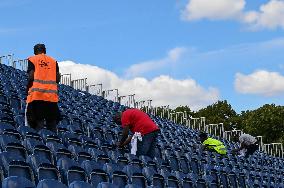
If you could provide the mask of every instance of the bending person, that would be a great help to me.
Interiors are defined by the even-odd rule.
[[[257,150],[258,150],[258,146],[256,138],[248,134],[243,134],[239,137],[240,147],[237,149],[233,150],[234,153],[239,153],[240,157],[241,156],[247,157],[251,155]]]
[[[155,148],[157,140],[157,138],[159,130],[158,126],[154,123],[148,115],[142,111],[138,109],[128,109],[120,113],[118,113],[114,118],[115,123],[121,125],[123,129],[122,133],[122,137],[121,139],[117,144],[118,147],[122,147],[129,144],[131,142],[132,136],[128,136],[129,130],[134,134],[139,132],[142,136],[142,141],[138,140],[137,143],[137,150],[136,155],[138,156],[142,155],[146,155],[152,158],[154,158],[155,154]]]
[[[212,152],[216,152],[222,155],[223,155],[227,154],[227,150],[223,143],[220,141],[219,140],[208,137],[206,133],[200,133],[199,136],[199,138],[202,143],[202,148],[203,150],[207,150]]]

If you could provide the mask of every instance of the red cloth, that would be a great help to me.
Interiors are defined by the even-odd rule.
[[[158,127],[151,119],[147,114],[137,109],[128,109],[122,113],[121,122],[122,122],[122,126],[123,128],[128,125],[132,133],[139,132],[143,135],[147,134],[159,129]]]

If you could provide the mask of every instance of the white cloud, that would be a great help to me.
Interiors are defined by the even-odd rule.
[[[163,75],[156,77],[151,80],[148,80],[142,77],[136,77],[132,79],[124,79],[119,77],[114,73],[110,71],[100,68],[96,66],[84,64],[78,64],[71,61],[63,61],[59,63],[61,73],[71,73],[73,79],[88,77],[88,84],[103,83],[103,89],[109,89],[118,88],[120,96],[121,95],[131,94],[136,93],[135,99],[138,100],[153,99],[153,106],[170,105],[171,107],[175,107],[181,105],[189,105],[192,109],[196,110],[206,106],[215,102],[219,99],[219,91],[215,88],[211,88],[206,89],[199,85],[195,80],[191,79],[177,80],[168,76]],[[177,57],[173,52],[171,57]]]
[[[126,76],[129,77],[140,76],[144,74],[145,73],[153,71],[161,68],[167,65],[172,64],[173,64],[179,60],[186,50],[186,49],[182,47],[178,47],[173,49],[168,52],[167,57],[157,60],[155,60],[147,61],[136,64],[134,64],[127,69],[126,72]]]
[[[260,6],[259,10],[253,10],[245,11],[246,0],[189,0],[186,6],[185,10],[182,11],[182,18],[189,21],[196,20],[204,19],[215,20],[224,20],[233,19],[248,25],[249,29],[253,30],[264,29],[274,29],[279,27],[284,29],[284,0],[271,0],[264,4]]]
[[[264,96],[273,96],[281,94],[284,94],[284,76],[277,72],[269,72],[265,70],[259,70],[252,73],[253,74],[246,75],[239,73],[238,72],[235,76],[235,89],[239,92],[245,94],[256,94]]]
[[[188,4],[187,4],[185,9],[182,13],[182,17],[187,20],[212,19],[212,20],[233,19],[238,18],[242,13],[243,10],[245,6],[245,0],[189,0]]]
[[[259,11],[251,11],[244,14],[244,21],[249,24],[252,29],[259,29],[264,28],[273,29],[279,27],[284,29],[284,1],[282,0],[272,0],[265,4],[261,6]]]

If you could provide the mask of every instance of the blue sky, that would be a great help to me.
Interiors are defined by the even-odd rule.
[[[282,88],[284,80],[284,38],[283,34],[284,24],[283,16],[284,1],[280,0],[180,0],[132,1],[128,0],[120,1],[109,0],[99,1],[86,0],[84,1],[56,0],[44,1],[22,0],[0,0],[0,55],[14,53],[17,58],[21,59],[32,55],[32,48],[34,44],[41,42],[46,44],[48,53],[59,61],[71,61],[77,64],[89,64],[100,68],[100,70],[109,71],[123,83],[132,87],[133,91],[139,93],[136,78],[141,77],[151,84],[150,90],[145,90],[144,97],[153,98],[153,100],[163,98],[157,105],[161,105],[167,102],[175,106],[180,105],[193,105],[196,110],[218,100],[228,100],[238,112],[242,110],[257,108],[267,103],[284,104],[284,88]],[[169,96],[164,98],[160,95],[167,95],[167,91],[159,87],[155,88],[155,79],[163,75],[174,80],[172,87],[177,92],[169,91]],[[108,81],[106,77],[101,77],[107,87],[117,87],[132,92],[116,81]],[[90,78],[91,82],[100,82],[100,77]],[[181,95],[179,89],[189,90]],[[71,72],[74,70],[64,68],[62,70]],[[176,83],[181,84],[180,88],[175,88]],[[205,100],[199,97],[204,95]],[[190,93],[191,89],[196,94]],[[185,100],[175,100],[180,98]]]

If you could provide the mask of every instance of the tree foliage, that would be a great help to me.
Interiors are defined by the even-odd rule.
[[[255,136],[263,136],[263,141],[266,143],[276,142],[280,142],[284,143],[284,106],[277,106],[274,104],[267,104],[255,110],[242,111],[239,115],[226,100],[223,101],[219,101],[200,110],[195,112],[191,110],[188,106],[181,106],[174,109],[174,112],[185,112],[193,117],[206,117],[206,123],[211,124],[224,123],[225,130],[231,130],[234,128],[238,129],[242,129],[246,133],[251,134]]]
[[[200,117],[206,117],[206,121],[209,125],[209,123],[213,124],[224,123],[225,130],[230,130],[232,129],[234,125],[238,125],[239,123],[239,117],[235,110],[232,107],[226,100],[222,101],[219,101],[213,104],[208,106],[205,108],[201,109],[195,113],[195,116]]]
[[[274,104],[267,104],[255,110],[242,112],[240,116],[241,118],[241,125],[244,131],[244,132],[255,135],[262,135],[264,140],[264,142],[268,143],[275,142],[283,142],[284,140],[284,107],[282,106],[277,106]]]

